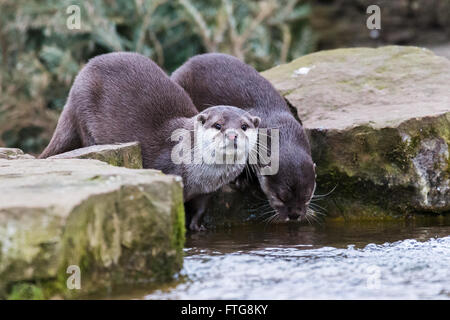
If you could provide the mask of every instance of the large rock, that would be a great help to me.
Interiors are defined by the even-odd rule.
[[[34,157],[28,154],[24,154],[24,153],[21,149],[15,148],[0,148],[0,159],[14,160],[17,159],[34,159]]]
[[[114,166],[125,167],[135,169],[142,169],[142,156],[140,144],[137,142],[131,142],[129,143],[103,145],[96,145],[78,149],[50,157],[48,159],[71,159],[75,158],[80,159],[94,159],[102,161]]]
[[[422,48],[391,46],[374,49],[363,48],[326,51],[305,56],[262,73],[279,91],[293,107],[309,133],[312,145],[313,157],[318,166],[318,182],[319,192],[326,192],[337,186],[335,191],[327,198],[334,199],[327,204],[329,215],[383,216],[387,213],[393,214],[419,212],[441,212],[450,211],[450,170],[449,155],[450,133],[450,61]]]
[[[18,159],[14,160],[0,160],[0,297],[15,297],[22,292],[35,292],[34,297],[50,297],[55,294],[68,297],[129,284],[169,281],[182,265],[182,250],[184,243],[184,215],[181,178],[162,174],[154,170],[137,170],[115,167],[96,160],[62,159]],[[67,269],[71,264],[81,268],[81,290],[67,290],[66,283],[68,276]],[[32,290],[26,290],[27,286],[32,286]]]

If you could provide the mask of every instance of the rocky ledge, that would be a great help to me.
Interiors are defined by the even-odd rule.
[[[0,159],[12,160],[19,159],[34,159],[34,157],[28,154],[24,154],[24,153],[21,149],[15,148],[0,148]]]
[[[425,49],[413,47],[388,46],[375,49],[363,48],[331,50],[305,56],[262,73],[286,99],[301,120],[310,137],[314,159],[318,167],[318,189],[321,194],[336,188],[325,203],[329,215],[349,217],[384,217],[394,215],[405,215],[418,212],[439,213],[450,211],[450,168],[449,155],[450,133],[450,61]]]
[[[450,212],[450,164],[449,155],[450,133],[450,61],[425,49],[414,47],[387,46],[376,49],[364,48],[340,49],[320,52],[304,56],[289,63],[275,67],[262,73],[285,98],[297,119],[301,121],[310,138],[314,160],[317,165],[317,194],[330,194],[316,203],[325,209],[326,217],[344,219],[388,219],[419,214],[438,214]],[[254,183],[244,192],[237,192],[228,186],[216,194],[205,221],[207,226],[221,226],[268,218],[264,214],[264,196],[258,189],[258,184]]]
[[[140,144],[137,142],[129,142],[131,143],[126,143],[103,145],[97,145],[86,147],[49,157],[49,159],[94,159],[102,161],[115,166],[124,167],[134,169],[142,169],[142,156]]]
[[[0,297],[25,298],[73,297],[94,292],[105,292],[120,286],[129,285],[158,283],[171,280],[182,265],[182,250],[184,243],[184,215],[181,178],[166,175],[154,170],[135,170],[111,166],[97,160],[65,159],[22,159],[0,161]],[[81,289],[70,290],[67,284],[68,279],[76,287],[75,276],[79,276]]]

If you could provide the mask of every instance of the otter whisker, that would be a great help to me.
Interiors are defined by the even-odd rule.
[[[266,215],[264,214],[270,213],[275,211],[272,207],[264,205],[262,207],[261,205],[258,209],[252,210],[255,211],[260,211],[263,209],[266,211],[260,213],[262,214],[260,215]]]
[[[279,213],[277,212],[271,217],[270,218],[268,222],[269,223],[271,223],[278,217]]]
[[[270,210],[268,211],[267,211],[261,214],[261,216],[263,216],[276,212],[276,210]]]
[[[324,217],[327,215],[325,213],[317,211],[316,209],[314,212],[313,210],[314,215],[319,215]]]
[[[321,225],[321,223],[316,216],[312,215],[309,215],[309,216],[313,221],[313,222],[318,224]]]
[[[256,208],[254,208],[251,210],[257,211],[263,209],[267,209],[272,208],[269,206],[271,205],[267,203],[262,205],[261,205]]]
[[[317,211],[317,208],[324,210],[326,212],[328,211],[323,207],[319,205],[316,203],[310,203],[309,205],[312,209],[316,209]]]
[[[321,195],[319,194],[318,196],[317,194],[313,195],[313,199],[321,198],[325,197],[329,195],[333,192],[334,192],[338,185],[336,185],[332,190],[325,194]]]
[[[314,211],[311,209],[309,207],[306,213],[306,216],[310,217],[312,219],[320,225],[322,225],[322,224],[319,218],[316,214],[319,212],[315,211]]]
[[[262,202],[270,204],[269,203],[269,202],[267,198],[263,198],[257,193],[252,193],[252,196],[256,198],[257,199]]]
[[[322,220],[317,216],[314,215],[313,217],[318,224],[322,226],[323,224]]]
[[[263,220],[267,224],[272,223],[274,219],[276,219],[279,214],[277,211],[278,210],[271,210],[273,211],[269,211],[266,215],[271,213],[275,213],[274,214]]]
[[[270,206],[270,203],[269,203],[267,198],[263,198],[255,193],[252,195],[259,200],[263,202],[265,202],[269,204]]]
[[[309,219],[308,220],[308,216],[306,213],[305,217],[307,221],[309,224],[310,226],[311,224],[311,223]]]

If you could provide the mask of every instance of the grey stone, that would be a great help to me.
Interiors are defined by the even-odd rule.
[[[181,178],[162,174],[155,170],[137,170],[115,167],[96,160],[68,159],[20,159],[16,160],[0,160],[0,296],[12,295],[8,290],[14,284],[32,283],[40,296],[49,297],[56,295],[66,297],[95,292],[129,284],[169,281],[182,265],[184,238],[184,214]],[[77,265],[81,270],[81,290],[68,290],[65,283],[70,275],[65,272],[70,265]]]
[[[115,144],[101,145],[96,145],[78,149],[50,157],[48,159],[70,159],[74,158],[83,159],[96,159],[115,166],[125,167],[135,169],[142,169],[142,156],[140,144],[137,142],[132,142],[128,143]]]

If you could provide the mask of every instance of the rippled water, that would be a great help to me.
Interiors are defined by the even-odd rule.
[[[256,226],[195,234],[188,237],[183,273],[187,280],[164,290],[157,290],[139,297],[146,299],[450,299],[450,225],[448,218],[413,222],[357,223],[330,223],[320,226],[301,226],[295,225],[273,226]]]

